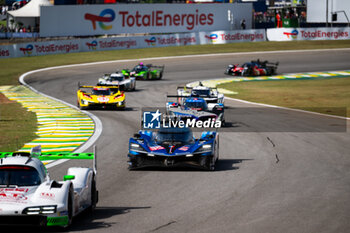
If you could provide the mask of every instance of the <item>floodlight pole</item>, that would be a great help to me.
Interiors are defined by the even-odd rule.
[[[328,27],[328,0],[326,0],[326,27]]]

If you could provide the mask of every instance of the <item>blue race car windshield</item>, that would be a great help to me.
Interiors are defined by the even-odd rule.
[[[41,179],[37,170],[34,168],[26,166],[22,166],[4,165],[5,166],[0,166],[0,185],[3,186],[8,186],[12,185],[19,186],[33,186],[40,185],[41,183]]]
[[[192,109],[207,110],[208,106],[207,108],[207,105],[205,101],[198,102],[192,101],[187,101],[189,102],[185,102],[184,105],[186,107]]]
[[[175,128],[165,129],[165,128],[158,131],[155,136],[155,141],[160,144],[166,142],[174,142],[189,143],[193,141],[193,135],[191,130],[184,128]]]

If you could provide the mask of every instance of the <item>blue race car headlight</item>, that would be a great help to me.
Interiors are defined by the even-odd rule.
[[[145,151],[145,149],[140,145],[136,143],[130,143],[130,150],[133,151]]]
[[[197,153],[202,153],[211,152],[212,150],[212,145],[210,144],[205,144],[201,146],[197,151]]]

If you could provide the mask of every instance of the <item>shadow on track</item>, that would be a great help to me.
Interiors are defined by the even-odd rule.
[[[132,107],[126,107],[123,109],[117,109],[112,107],[100,108],[102,107],[97,107],[95,108],[90,108],[86,110],[89,111],[93,111],[91,112],[98,111],[113,111],[117,112],[132,111],[138,111],[138,110]]]
[[[131,172],[144,171],[152,171],[179,172],[211,172],[213,171],[208,171],[200,168],[197,166],[188,166],[168,167],[153,167],[149,167],[139,168],[131,171]],[[216,168],[214,172],[226,171],[235,170],[239,169],[239,168],[238,164],[242,163],[244,161],[249,161],[253,159],[219,159],[216,165]]]
[[[116,215],[125,214],[129,213],[132,210],[147,209],[152,207],[99,207],[97,206],[95,210],[91,214],[89,211],[85,211],[80,214],[73,219],[73,223],[69,228],[51,227],[32,227],[24,226],[26,227],[12,226],[11,227],[7,226],[1,227],[1,233],[11,233],[16,232],[36,233],[51,232],[49,233],[58,232],[80,232],[86,230],[98,229],[103,228],[108,228],[112,226],[118,222],[109,222],[108,219],[109,218]]]
[[[96,229],[103,228],[108,228],[118,223],[116,222],[109,222],[108,219],[109,218],[116,215],[126,214],[133,210],[144,209],[148,209],[152,207],[99,207],[97,206],[93,213],[85,212],[75,218],[74,219],[73,223],[68,230],[68,231],[73,232],[78,232],[86,230]]]
[[[249,161],[253,159],[219,159],[217,164],[216,166],[216,170],[214,171],[222,171],[235,170],[239,169],[238,163],[239,164],[240,164],[244,161]]]

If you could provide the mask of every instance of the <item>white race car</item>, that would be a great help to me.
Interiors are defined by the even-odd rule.
[[[214,103],[219,104],[219,103],[224,104],[224,94],[218,92],[217,88],[213,88],[205,86],[203,86],[201,82],[198,86],[192,87],[183,87],[179,86],[177,89],[177,93],[179,96],[190,97],[199,97],[204,99],[207,103],[208,104]]]
[[[84,210],[89,208],[93,211],[98,201],[98,192],[96,189],[96,156],[92,153],[41,153],[41,146],[33,148],[32,153],[24,152],[0,152],[0,225],[24,225],[57,226],[66,227],[71,224],[72,218]],[[64,181],[59,181],[51,180],[45,166],[41,161],[48,160],[56,160],[59,159],[93,159],[94,163],[93,168],[75,167],[68,168],[68,173],[63,177]]]
[[[135,77],[125,77],[122,72],[118,72],[117,70],[117,72],[110,74],[106,74],[101,78],[98,81],[97,85],[107,86],[111,85],[112,86],[119,86],[120,90],[123,91],[135,91],[136,87],[136,82]]]

